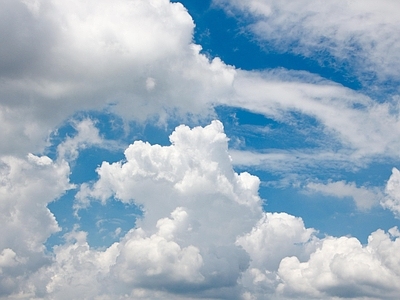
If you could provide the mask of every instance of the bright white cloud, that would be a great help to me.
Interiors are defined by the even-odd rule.
[[[237,236],[250,230],[255,222],[261,215],[260,199],[257,195],[259,179],[247,173],[238,174],[233,171],[227,147],[227,140],[220,122],[216,121],[204,128],[198,127],[191,129],[180,125],[170,137],[172,145],[167,147],[136,142],[125,151],[126,163],[103,163],[98,170],[100,178],[91,188],[84,185],[77,197],[78,202],[89,197],[98,198],[104,202],[113,195],[124,202],[133,202],[144,208],[144,218],[138,221],[139,229],[128,235],[125,239],[131,236],[126,245],[136,245],[141,254],[147,256],[141,260],[150,260],[147,267],[154,265],[153,271],[148,270],[143,273],[150,275],[155,272],[168,277],[162,280],[166,284],[175,277],[178,283],[179,273],[167,265],[163,269],[163,263],[157,255],[148,256],[142,246],[146,249],[155,243],[166,245],[156,251],[166,252],[177,255],[176,262],[183,260],[200,265],[193,272],[193,283],[197,283],[205,289],[236,285],[236,281],[249,262],[247,253],[235,244]],[[184,216],[181,225],[177,226],[172,220],[166,218],[166,212],[174,212],[178,216]],[[141,269],[137,260],[128,263],[131,268],[136,265]],[[192,273],[189,267],[184,267],[188,272]],[[140,273],[138,278],[146,275]],[[156,223],[159,229],[154,229]],[[131,261],[135,256],[129,256]]]
[[[279,282],[279,278],[277,275],[277,270],[282,259],[289,256],[295,256],[302,260],[307,260],[309,256],[316,248],[318,240],[315,236],[316,231],[311,228],[305,228],[302,219],[283,213],[265,213],[262,218],[258,221],[250,232],[239,237],[236,243],[244,248],[250,256],[251,260],[250,266],[243,274],[240,283],[244,289],[243,298],[250,297],[249,299],[260,299],[268,295],[272,297]]]
[[[64,161],[54,162],[46,156],[40,157],[30,154],[24,159],[17,158],[9,156],[0,158],[0,227],[3,228],[0,238],[0,297],[18,291],[27,276],[45,264],[49,263],[49,259],[45,254],[44,242],[54,233],[60,230],[54,215],[47,209],[47,204],[58,198],[67,190],[72,188],[69,182],[69,165]]]
[[[393,167],[392,172],[392,173],[386,185],[385,194],[386,192],[385,198],[381,200],[381,205],[385,208],[390,210],[394,213],[397,218],[400,218],[400,173],[398,169]]]
[[[57,146],[57,155],[59,159],[64,159],[68,161],[73,161],[77,159],[79,155],[79,150],[81,150],[91,146],[103,147],[107,147],[107,142],[100,137],[99,131],[94,125],[93,121],[89,119],[86,119],[80,122],[76,121],[73,124],[77,132],[74,137],[67,137],[62,143]]]
[[[380,199],[382,198],[381,193],[377,190],[370,189],[366,187],[357,187],[355,183],[353,182],[348,183],[344,181],[339,181],[333,182],[331,181],[325,184],[321,183],[314,183],[312,182],[307,184],[306,187],[310,192],[318,192],[328,196],[332,196],[336,197],[341,198],[349,197],[353,199],[358,209],[363,210],[369,209],[373,206],[378,204]]]
[[[283,259],[279,267],[278,273],[282,281],[277,290],[283,296],[290,298],[302,298],[306,297],[320,299],[350,298],[365,299],[395,299],[400,291],[396,283],[399,279],[399,252],[393,253],[398,250],[400,245],[398,236],[378,230],[370,235],[368,239],[368,245],[364,246],[355,238],[344,237],[338,238],[328,237],[323,240],[321,245],[310,257],[308,261],[302,262],[296,257],[288,257]],[[391,231],[396,232],[395,227]]]
[[[285,213],[265,213],[249,233],[238,238],[237,243],[243,247],[250,255],[253,266],[271,271],[277,270],[281,259],[287,256],[296,256],[301,258],[306,258],[315,246],[314,239],[315,230],[310,228],[306,229],[301,218],[297,218]]]
[[[398,292],[397,283],[400,275],[399,232],[393,227],[387,234],[381,230],[372,233],[365,247],[357,239],[346,237],[317,239],[314,229],[305,227],[302,219],[283,213],[263,213],[258,193],[259,179],[247,173],[238,174],[233,170],[227,143],[221,122],[215,121],[203,128],[180,126],[170,135],[171,146],[154,145],[136,141],[125,150],[125,160],[114,163],[104,162],[98,169],[99,178],[95,183],[82,185],[75,201],[101,201],[106,204],[111,198],[140,205],[144,212],[142,219],[117,242],[106,249],[92,249],[87,242],[85,232],[74,230],[65,236],[65,243],[55,247],[53,260],[31,266],[26,263],[35,252],[43,259],[43,243],[47,237],[58,229],[57,223],[45,205],[70,187],[67,176],[69,169],[66,163],[32,155],[26,160],[3,160],[17,170],[23,169],[40,175],[32,183],[27,197],[28,188],[20,188],[17,197],[30,212],[24,215],[25,224],[32,222],[28,231],[24,226],[9,233],[15,235],[25,234],[25,245],[2,236],[2,250],[0,254],[0,264],[4,297],[35,297],[39,299],[68,299],[72,298],[115,299],[131,298],[138,299],[187,299],[196,298],[263,299],[267,295],[277,299],[300,297],[315,297],[319,299],[332,299],[336,297],[379,297],[389,299]],[[38,210],[32,209],[33,199],[43,197],[43,207]],[[16,177],[4,176],[3,181],[12,178],[29,182],[18,176],[22,173],[14,172]],[[35,251],[31,251],[29,236],[35,236]],[[39,224],[33,220],[47,220],[38,213],[46,214],[48,221]],[[20,277],[11,276],[11,271],[20,270]],[[9,201],[7,205],[12,205],[23,211],[16,203]],[[11,277],[14,285],[5,286]],[[52,180],[58,180],[59,185],[51,184]],[[10,212],[9,208],[4,208],[3,214]],[[11,228],[9,223],[2,225]]]
[[[377,2],[372,0],[342,1],[331,0],[327,1],[309,1],[253,0],[249,1],[231,0],[214,0],[214,2],[229,11],[238,12],[240,17],[247,16],[250,22],[249,29],[262,41],[282,51],[290,51],[298,54],[323,60],[327,58],[319,53],[329,54],[338,60],[339,64],[346,63],[363,79],[377,78],[383,81],[388,79],[398,81],[400,61],[400,39],[397,29],[400,25],[397,13],[400,7],[398,2],[394,0],[386,0]]]

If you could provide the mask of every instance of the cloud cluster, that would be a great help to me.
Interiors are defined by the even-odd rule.
[[[193,21],[183,5],[165,0],[86,0],[56,1],[44,0],[4,0],[0,12],[0,123],[0,155],[0,226],[4,229],[0,237],[0,299],[196,299],[235,299],[302,298],[333,299],[343,297],[366,299],[395,299],[400,273],[400,236],[397,228],[372,233],[366,246],[350,236],[317,238],[315,229],[306,227],[302,219],[285,213],[265,213],[258,192],[260,179],[246,172],[236,173],[231,164],[254,165],[268,164],[271,168],[290,171],[293,161],[300,170],[306,161],[336,161],[358,163],[362,158],[380,155],[398,157],[399,114],[397,97],[386,103],[378,103],[366,96],[308,73],[279,70],[254,72],[235,69],[217,58],[210,60],[192,43]],[[343,149],[298,149],[294,152],[260,153],[232,151],[233,163],[228,150],[228,139],[220,122],[216,121],[205,127],[180,126],[170,135],[171,146],[162,146],[136,141],[125,150],[125,159],[118,162],[103,162],[97,170],[98,180],[80,185],[73,204],[77,214],[96,200],[107,206],[112,201],[138,205],[144,214],[127,233],[107,249],[94,249],[87,243],[87,233],[76,228],[65,235],[65,242],[47,251],[43,243],[61,228],[47,205],[75,186],[69,182],[71,164],[85,147],[115,147],[105,141],[89,119],[74,123],[77,134],[57,146],[57,159],[27,153],[40,153],[48,142],[48,134],[76,113],[85,110],[109,110],[127,120],[143,121],[155,115],[160,123],[172,116],[184,119],[188,114],[207,116],[215,105],[234,106],[263,114],[276,120],[297,126],[291,115],[295,113],[315,118],[318,129]],[[287,37],[286,43],[298,42],[297,52],[307,55],[311,45],[316,49],[329,48],[329,54],[346,61],[356,46],[366,51],[364,71],[373,67],[381,80],[395,76],[398,68],[389,69],[389,64],[398,65],[398,42],[391,29],[396,20],[390,18],[380,24],[392,48],[371,35],[389,1],[384,1],[376,12],[358,6],[360,2],[349,3],[342,22],[316,27],[315,23],[326,15],[326,8],[338,15],[331,0],[325,8],[315,4],[258,1],[238,2],[229,3],[256,15],[260,21],[253,30],[277,44],[275,33]],[[310,184],[309,189],[326,194],[354,198],[359,208],[368,208],[377,200],[369,189],[342,182],[332,182],[326,185]],[[381,204],[399,214],[398,188],[399,172],[394,169]],[[290,24],[279,24],[285,16],[301,25],[298,29],[309,34],[306,39],[299,41]],[[354,29],[348,30],[355,14],[362,19],[359,38],[354,38]],[[277,31],[264,29],[265,18]],[[318,40],[332,31],[331,40]],[[308,15],[311,6],[318,11]],[[379,56],[387,50],[388,56]]]
[[[296,257],[288,257],[283,259],[279,267],[278,273],[282,281],[277,288],[277,292],[292,298],[298,297],[321,298],[334,298],[395,299],[400,291],[394,283],[399,280],[399,256],[395,253],[400,245],[399,233],[396,227],[388,233],[379,230],[371,234],[368,239],[368,244],[364,247],[356,238],[342,237],[338,238],[328,237],[323,240],[320,247],[311,255],[308,261],[302,262]]]
[[[302,219],[285,213],[263,213],[258,193],[259,179],[247,173],[238,174],[233,170],[227,146],[228,140],[219,121],[215,121],[205,127],[177,127],[170,137],[171,146],[160,146],[136,141],[125,150],[125,160],[113,163],[104,162],[98,169],[99,178],[95,183],[82,185],[75,201],[119,201],[138,204],[143,208],[143,218],[117,242],[105,249],[94,249],[89,246],[86,233],[76,228],[65,236],[65,243],[54,247],[53,257],[33,269],[24,264],[20,282],[3,289],[3,297],[35,297],[39,299],[61,299],[80,298],[103,299],[194,299],[199,297],[214,299],[288,299],[307,297],[322,299],[332,299],[339,297],[393,299],[398,292],[397,282],[400,276],[399,235],[397,227],[386,232],[379,230],[371,234],[367,245],[363,245],[354,237],[333,237],[317,238],[315,229],[305,227]],[[2,248],[0,260],[4,286],[8,283],[6,270],[13,270],[26,259],[28,250],[21,250],[10,242]],[[26,168],[44,168],[58,170],[58,164],[45,157],[30,156],[27,161],[18,163]],[[37,224],[47,228],[34,244],[41,257],[45,258],[42,244],[48,235],[57,230],[57,224],[51,214],[47,223]],[[68,188],[66,180],[58,189],[52,186],[58,193]],[[39,185],[30,189],[44,193],[43,187]],[[54,192],[43,198],[58,196]],[[32,225],[32,230],[40,230]]]
[[[171,146],[164,147],[136,141],[125,151],[126,163],[119,162],[111,164],[104,162],[98,170],[99,180],[91,186],[83,185],[76,201],[83,201],[89,197],[105,202],[112,197],[128,203],[132,202],[143,207],[145,217],[137,222],[139,228],[133,230],[124,237],[119,246],[121,252],[117,262],[120,266],[119,275],[125,281],[134,285],[149,284],[153,281],[167,289],[174,289],[178,283],[189,283],[198,289],[208,289],[235,286],[236,282],[249,263],[249,258],[245,251],[235,244],[237,235],[251,230],[255,220],[262,216],[262,211],[258,191],[259,179],[247,173],[237,174],[233,170],[228,153],[227,140],[220,122],[216,121],[204,128],[198,127],[191,129],[185,126],[178,127],[170,137]]]

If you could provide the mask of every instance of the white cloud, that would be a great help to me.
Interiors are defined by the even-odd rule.
[[[385,192],[386,193],[385,198],[381,200],[381,205],[385,208],[391,210],[397,218],[400,218],[400,173],[398,169],[393,167],[392,172],[392,173],[386,185]]]
[[[340,198],[351,197],[354,201],[357,208],[361,210],[365,210],[369,209],[373,206],[378,204],[380,199],[382,198],[380,191],[365,187],[357,187],[355,183],[353,182],[348,183],[344,181],[329,181],[327,184],[311,182],[306,185],[306,189],[311,192],[318,192],[328,196],[332,196]]]
[[[313,251],[315,239],[314,234],[317,232],[311,228],[305,228],[304,224],[301,218],[297,218],[285,213],[265,213],[249,233],[238,238],[237,243],[240,245],[249,253],[252,260],[252,265],[270,271],[275,271],[278,267],[281,259],[287,256],[296,256],[302,259],[307,257]]]
[[[348,298],[367,299],[395,299],[400,291],[396,283],[399,279],[399,255],[397,251],[400,244],[397,236],[393,236],[380,230],[370,234],[368,245],[364,246],[355,238],[343,237],[338,238],[328,237],[324,239],[320,247],[311,255],[309,261],[301,262],[295,257],[288,257],[283,259],[279,267],[278,273],[282,282],[278,287],[278,293],[290,298],[304,297],[322,299]]]
[[[27,276],[45,264],[49,263],[49,259],[45,254],[44,242],[54,233],[60,230],[54,215],[47,209],[47,204],[58,198],[67,190],[72,188],[68,179],[70,170],[68,164],[64,161],[53,162],[50,158],[44,156],[40,157],[30,154],[24,159],[9,156],[0,158],[0,216],[0,227],[3,228],[0,238],[0,297],[18,291]]]
[[[53,1],[43,0],[11,1],[7,0],[3,4],[0,33],[3,43],[0,65],[2,80],[0,84],[0,123],[3,129],[0,134],[0,139],[11,141],[0,146],[0,153],[19,153],[23,155],[28,151],[40,151],[44,145],[44,141],[49,132],[77,111],[93,109],[98,110],[109,108],[127,119],[145,120],[150,116],[158,115],[162,121],[166,119],[168,111],[178,115],[208,113],[212,102],[231,85],[235,71],[217,59],[211,62],[204,56],[199,54],[200,47],[192,44],[193,20],[181,4],[162,0],[146,1],[142,0],[128,1],[122,0],[112,1]]]
[[[305,227],[302,219],[283,213],[263,213],[258,193],[259,179],[247,173],[238,174],[233,170],[227,146],[228,140],[219,121],[215,121],[203,128],[180,126],[170,135],[171,146],[152,145],[136,141],[125,150],[126,159],[112,164],[105,162],[98,169],[99,179],[92,184],[83,185],[76,201],[101,201],[106,204],[112,198],[123,202],[140,204],[144,212],[142,219],[117,242],[105,249],[92,249],[86,241],[87,233],[75,229],[65,236],[66,242],[53,248],[53,260],[31,266],[27,264],[33,252],[18,241],[5,243],[6,235],[1,238],[0,266],[4,298],[21,297],[43,299],[91,298],[96,299],[194,299],[198,298],[261,299],[307,298],[330,299],[340,297],[393,299],[398,292],[397,282],[400,278],[399,233],[397,228],[390,229],[388,233],[379,230],[371,234],[365,247],[357,239],[346,237],[317,239],[315,229]],[[14,168],[34,172],[47,180],[36,180],[34,189],[29,189],[31,198],[24,196],[24,188],[19,189],[19,201],[26,199],[25,204],[31,215],[24,214],[24,221],[31,224],[28,231],[24,226],[12,232],[13,236],[23,234],[36,236],[37,253],[43,258],[43,243],[47,237],[58,229],[56,221],[45,208],[46,204],[69,187],[67,177],[69,170],[66,163],[52,162],[49,158],[30,155],[26,160],[15,159]],[[33,199],[38,199],[42,194],[44,207],[40,210],[48,215],[48,221],[39,224],[33,220],[47,220],[32,209]],[[50,170],[57,171],[65,178],[62,186],[56,186],[45,176]],[[20,270],[21,277],[15,276],[15,270]],[[27,181],[14,172],[17,179]],[[14,284],[6,286],[10,277]],[[50,172],[52,180],[57,177]],[[27,235],[23,241],[30,242]],[[4,215],[11,210],[4,209]],[[4,202],[14,206],[14,202]],[[9,223],[2,225],[11,228]]]
[[[57,147],[57,153],[58,159],[64,159],[68,161],[73,161],[77,159],[79,154],[79,150],[81,150],[91,146],[103,147],[107,147],[107,142],[100,136],[99,131],[95,126],[94,122],[89,119],[85,119],[85,120],[73,122],[74,127],[77,132],[74,137],[68,137],[61,143]]]
[[[118,246],[120,254],[112,270],[129,288],[165,289],[170,292],[183,285],[181,293],[189,293],[192,288],[202,293],[215,289],[216,296],[223,287],[234,288],[238,279],[249,263],[249,256],[242,248],[235,244],[237,236],[249,231],[262,214],[260,199],[258,195],[259,179],[247,173],[238,174],[233,171],[228,151],[227,140],[221,122],[215,121],[203,128],[197,127],[191,129],[185,126],[179,126],[170,136],[171,146],[152,145],[137,141],[125,150],[126,161],[110,164],[105,162],[98,168],[99,180],[91,186],[84,184],[77,196],[77,203],[87,203],[87,199],[97,199],[105,203],[112,196],[126,203],[134,203],[143,207],[144,215],[142,219],[137,220],[138,228],[132,230],[122,239]]]
[[[400,38],[397,31],[400,23],[396,13],[400,7],[398,1],[386,0],[377,2],[372,0],[360,0],[347,2],[331,0],[322,2],[316,1],[253,0],[249,1],[231,0],[214,0],[215,4],[223,6],[227,11],[239,12],[239,17],[247,16],[250,23],[249,28],[261,41],[273,46],[282,51],[289,51],[306,56],[319,59],[327,59],[320,54],[329,54],[339,61],[338,66],[345,62],[363,79],[368,79],[375,76],[380,80],[398,80],[400,61]]]
[[[192,245],[181,247],[178,243],[174,241],[176,237],[189,234],[192,229],[188,219],[189,217],[186,211],[182,208],[178,206],[171,214],[171,218],[164,218],[157,221],[157,232],[148,237],[141,228],[133,230],[127,234],[118,246],[120,252],[117,261],[118,266],[114,268],[120,280],[126,284],[133,285],[153,286],[158,289],[179,283],[184,284],[194,284],[204,282],[204,277],[200,271],[203,264],[203,259],[198,248]]]
[[[102,294],[106,292],[108,287],[108,283],[106,279],[110,271],[110,267],[114,264],[118,253],[116,245],[113,245],[104,251],[97,251],[90,248],[86,240],[87,233],[75,230],[66,235],[66,244],[54,247],[54,259],[52,264],[44,267],[31,277],[31,285],[26,289],[41,299],[56,299],[86,298],[101,299]]]
[[[279,282],[279,278],[277,272],[281,260],[289,256],[295,256],[302,260],[307,260],[309,256],[316,248],[319,241],[315,236],[316,231],[311,228],[305,228],[302,219],[283,213],[265,213],[259,221],[254,226],[252,230],[248,233],[239,237],[236,243],[244,248],[250,256],[251,260],[250,266],[243,274],[240,282],[246,292],[244,292],[244,296],[254,296],[254,300],[266,297],[261,295],[268,295],[272,297]]]
[[[318,241],[314,236],[315,230],[305,228],[302,220],[284,213],[263,213],[258,193],[259,179],[247,173],[238,174],[233,171],[227,147],[228,140],[219,121],[215,121],[203,128],[180,126],[170,135],[171,146],[162,146],[139,142],[130,145],[125,152],[126,160],[110,164],[105,162],[98,168],[99,180],[91,185],[83,185],[76,201],[99,200],[105,203],[112,197],[128,203],[133,202],[142,206],[144,211],[143,219],[137,220],[137,227],[132,229],[116,243],[104,251],[89,249],[84,232],[75,232],[68,235],[66,244],[58,247],[54,250],[56,256],[53,264],[41,270],[39,283],[49,296],[63,299],[63,295],[100,295],[117,298],[126,294],[136,298],[163,298],[198,297],[237,298],[242,294],[246,295],[266,284],[271,294],[278,284],[276,273],[280,262],[285,256],[294,255],[306,260],[315,248]],[[79,281],[85,283],[74,288]]]

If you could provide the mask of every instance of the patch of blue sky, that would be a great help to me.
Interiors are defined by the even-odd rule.
[[[49,204],[48,207],[55,216],[60,227],[61,231],[51,236],[46,242],[46,246],[49,250],[54,246],[64,243],[64,235],[72,231],[76,228],[87,232],[87,241],[91,247],[99,248],[108,247],[113,243],[119,240],[121,236],[125,235],[127,231],[134,227],[137,219],[142,216],[142,212],[141,208],[134,204],[126,204],[116,199],[110,199],[104,204],[95,200],[91,201],[90,206],[79,210],[78,216],[74,216],[73,205],[76,190],[68,192],[59,199]]]
[[[223,122],[226,134],[230,137],[230,147],[240,149],[251,149],[264,151],[268,149],[283,149],[287,150],[300,149],[315,149],[323,147],[326,149],[327,147],[333,150],[337,149],[340,145],[327,135],[323,128],[315,118],[300,113],[292,112],[285,118],[285,122],[272,119],[260,114],[255,113],[239,108],[221,106],[215,108],[219,119]]]
[[[100,247],[107,247],[118,240],[127,233],[130,229],[135,227],[136,220],[142,216],[142,210],[136,205],[123,203],[117,199],[110,199],[105,205],[97,201],[92,201],[89,209],[81,209],[78,213],[80,220],[79,225],[81,230],[88,232],[88,243],[93,247],[99,248]]]
[[[48,209],[52,212],[56,219],[61,230],[48,238],[45,245],[49,250],[56,245],[64,244],[64,240],[63,236],[67,233],[73,231],[74,227],[78,220],[73,217],[73,200],[77,190],[73,189],[66,192],[63,196],[56,200],[48,204]]]

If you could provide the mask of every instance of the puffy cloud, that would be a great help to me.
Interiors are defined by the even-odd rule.
[[[72,187],[69,182],[69,165],[64,161],[53,162],[48,156],[37,156],[30,154],[24,159],[8,156],[0,158],[0,227],[3,228],[0,238],[0,297],[18,290],[23,279],[49,261],[45,254],[44,243],[50,235],[60,230],[54,216],[46,205],[61,196],[64,192]]]
[[[196,127],[192,129],[186,126],[180,126],[171,134],[170,138],[172,145],[167,148],[138,141],[128,147],[125,152],[126,162],[119,162],[111,164],[104,162],[97,171],[100,178],[91,188],[84,184],[77,196],[77,202],[84,201],[88,197],[98,198],[104,202],[113,195],[122,201],[127,203],[134,202],[145,207],[146,213],[146,220],[152,223],[165,216],[165,212],[170,212],[179,206],[190,208],[189,204],[195,205],[198,212],[209,209],[206,203],[219,210],[224,204],[233,201],[239,205],[235,206],[230,205],[232,215],[239,215],[243,213],[239,207],[249,207],[249,214],[261,214],[257,192],[259,183],[259,179],[247,173],[238,174],[233,171],[227,147],[227,138],[219,121],[215,121],[204,128]],[[220,222],[215,215],[210,215],[209,221]],[[197,195],[204,193],[209,197],[197,199]],[[159,189],[163,190],[162,198],[164,200],[160,202]],[[148,211],[146,207],[152,207]],[[235,225],[231,226],[244,226],[246,225]]]
[[[400,218],[400,173],[398,169],[393,167],[392,172],[392,173],[386,185],[386,187],[385,191],[386,195],[384,199],[381,200],[381,205],[385,208],[390,210],[394,213],[397,218]]]
[[[115,262],[118,252],[115,244],[104,251],[98,251],[90,248],[86,240],[87,234],[84,232],[74,230],[65,236],[66,240],[65,244],[54,247],[54,258],[52,264],[44,267],[35,274],[30,277],[31,283],[24,293],[30,292],[42,299],[55,299],[88,298],[101,299],[102,295],[106,293],[108,286],[107,278],[111,267]]]
[[[183,278],[193,284],[198,284],[204,289],[227,286],[235,286],[241,272],[246,269],[249,259],[245,251],[235,243],[237,236],[250,230],[260,216],[262,211],[258,194],[259,179],[247,173],[238,174],[233,171],[227,147],[227,139],[220,122],[216,121],[203,128],[197,127],[191,129],[185,126],[180,126],[170,135],[171,145],[164,147],[136,141],[125,152],[126,161],[110,164],[105,162],[98,168],[99,180],[91,186],[83,185],[77,196],[78,203],[88,198],[96,198],[104,202],[113,196],[121,201],[129,203],[133,202],[143,207],[144,215],[137,223],[140,229],[135,229],[122,240],[120,244],[125,244],[120,256],[121,264],[119,274],[129,274],[128,269],[143,270],[137,275],[131,274],[135,278],[123,280],[135,282],[147,274],[166,284],[175,278],[174,283]],[[171,218],[167,218],[166,212],[172,212]],[[226,230],[216,230],[216,228],[226,228]],[[178,266],[171,265],[174,261]],[[163,257],[162,252],[169,258]]]
[[[237,243],[240,245],[249,253],[252,260],[252,265],[271,271],[277,270],[280,262],[285,256],[296,256],[304,260],[314,249],[316,239],[314,235],[316,233],[314,229],[305,227],[302,219],[283,213],[265,213],[249,233],[238,238]]]
[[[398,236],[390,233],[397,233],[396,228],[392,228],[388,234],[381,230],[372,233],[368,239],[368,244],[364,247],[356,238],[346,237],[334,238],[329,236],[323,240],[320,247],[311,255],[309,260],[301,263],[297,257],[288,257],[283,259],[279,267],[278,273],[282,282],[277,289],[278,293],[290,298],[305,297],[321,299],[346,298],[379,299],[395,299],[400,291],[396,283],[399,279],[399,256],[397,252],[400,246]]]
[[[185,115],[188,111],[195,115],[209,110],[209,103],[215,101],[219,94],[231,85],[235,71],[217,59],[210,62],[205,56],[199,54],[200,47],[192,44],[193,20],[182,5],[164,0],[145,1],[141,0],[130,1],[120,0],[111,2],[107,1],[57,1],[39,0],[15,1],[7,0],[3,4],[0,34],[4,43],[0,62],[2,75],[0,98],[0,123],[3,129],[0,134],[1,139],[11,141],[0,146],[1,153],[19,153],[23,155],[28,151],[37,151],[42,149],[46,137],[50,130],[78,111],[91,109],[100,110],[108,108],[128,119],[144,120],[148,117],[157,115],[164,121],[168,112]]]
[[[143,285],[149,287],[153,286],[157,289],[168,287],[169,285],[181,282],[181,284],[200,283],[204,281],[204,277],[199,270],[203,264],[203,260],[197,247],[190,245],[186,247],[181,247],[178,243],[174,241],[175,237],[182,239],[182,234],[186,235],[192,231],[192,228],[188,221],[189,216],[183,208],[178,207],[171,213],[171,217],[158,220],[156,226],[158,230],[156,233],[148,237],[141,228],[133,230],[127,234],[118,246],[120,250],[115,271],[123,282],[129,284]]]
[[[380,198],[382,198],[381,193],[377,190],[372,190],[365,187],[357,187],[354,182],[348,183],[344,181],[340,181],[334,182],[331,181],[326,184],[318,183],[307,183],[306,188],[311,192],[318,192],[328,196],[332,196],[340,198],[351,197],[354,201],[358,209],[362,210],[366,210],[379,203]]]
[[[24,214],[25,224],[30,224],[28,228],[22,227],[11,232],[14,236],[22,234],[26,245],[2,235],[2,250],[0,254],[0,276],[4,298],[23,297],[42,299],[92,298],[97,299],[194,299],[198,298],[239,299],[264,299],[303,298],[332,299],[341,297],[394,299],[398,292],[397,283],[400,277],[399,232],[397,228],[390,229],[388,233],[378,230],[370,235],[367,245],[363,246],[357,239],[348,237],[317,239],[315,229],[306,228],[301,218],[282,213],[263,213],[258,193],[259,179],[247,173],[238,174],[233,170],[227,146],[228,140],[219,121],[215,121],[205,127],[178,126],[170,136],[171,146],[154,145],[136,141],[125,150],[125,160],[113,163],[104,162],[97,170],[99,177],[95,183],[82,185],[75,201],[102,201],[105,205],[112,198],[127,203],[139,204],[143,210],[143,217],[117,242],[105,249],[92,249],[86,241],[87,233],[75,230],[65,235],[65,243],[54,247],[52,260],[43,256],[43,243],[50,234],[58,230],[57,222],[45,206],[70,186],[68,182],[68,165],[62,160],[54,162],[49,158],[31,155],[25,160],[13,158],[8,164],[15,169],[23,169],[26,176],[35,171],[35,179],[20,179],[21,172],[12,172],[15,176],[3,176],[3,182],[10,179],[20,180],[36,188],[21,187],[16,193],[17,202],[1,202],[20,210],[18,202],[24,201],[31,214]],[[24,194],[29,190],[29,196],[43,197],[41,209],[33,209],[33,200]],[[30,247],[29,235],[36,237],[34,251]],[[47,222],[32,222],[39,219],[46,220],[39,212],[47,216]],[[35,253],[36,265],[27,264],[33,259]],[[58,179],[59,185],[47,184]],[[80,143],[65,143],[78,147]],[[9,223],[2,225],[11,228]],[[7,208],[5,213],[13,211]]]
[[[323,59],[327,57],[321,57],[321,53],[330,55],[342,64],[344,62],[354,69],[356,73],[365,79],[375,77],[381,80],[398,80],[400,60],[400,40],[397,30],[400,24],[396,12],[399,8],[398,2],[391,0],[377,2],[370,0],[366,1],[362,0],[343,2],[332,0],[322,2],[318,1],[296,1],[264,0],[253,0],[244,2],[239,0],[214,0],[214,2],[229,11],[240,12],[240,17],[247,16],[250,23],[249,28],[262,42],[266,42],[282,51],[292,51],[297,54]]]
[[[260,299],[265,298],[267,294],[272,297],[279,282],[277,271],[282,259],[289,256],[294,256],[302,260],[307,260],[309,256],[316,248],[319,241],[315,236],[316,231],[311,228],[305,228],[302,219],[283,213],[265,213],[255,225],[252,230],[248,233],[239,237],[236,243],[242,246],[250,256],[251,260],[250,266],[243,274],[240,282],[244,289],[243,298],[250,297],[250,299]]]

